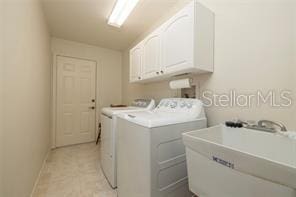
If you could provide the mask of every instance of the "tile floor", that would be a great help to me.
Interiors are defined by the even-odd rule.
[[[115,190],[110,187],[101,170],[99,162],[99,146],[95,145],[95,143],[89,143],[87,144],[83,144],[60,148],[51,151],[45,165],[44,169],[42,170],[40,178],[34,193],[32,197],[116,197],[117,195]]]

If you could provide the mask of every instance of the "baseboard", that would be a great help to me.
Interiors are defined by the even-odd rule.
[[[31,193],[30,197],[32,197],[35,192],[35,191],[37,187],[37,185],[39,181],[41,175],[41,171],[42,172],[44,168],[50,152],[51,150],[50,148],[47,152],[47,153],[43,161],[43,162],[42,166],[39,172],[35,182],[34,185],[34,186]]]

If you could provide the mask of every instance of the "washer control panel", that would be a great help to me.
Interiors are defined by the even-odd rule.
[[[159,112],[165,112],[184,113],[201,113],[199,112],[203,109],[203,105],[201,101],[197,99],[178,98],[165,98],[167,99],[162,99],[158,105],[154,110],[154,111]]]

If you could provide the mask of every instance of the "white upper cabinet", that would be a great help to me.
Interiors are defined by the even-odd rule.
[[[130,51],[131,59],[130,65],[132,70],[136,70],[141,73],[136,73],[136,71],[131,72],[131,81],[138,81],[145,82],[165,79],[172,76],[189,73],[200,73],[213,72],[214,68],[214,14],[208,9],[196,1],[194,0],[169,19],[156,30],[145,38],[142,42]],[[140,68],[133,68],[137,66]]]
[[[141,76],[142,60],[142,43],[140,43],[132,49],[130,51],[130,82],[133,82],[141,80]]]
[[[164,28],[162,36],[162,66],[166,73],[172,73],[177,72],[190,67],[193,66],[194,56],[193,57],[194,45],[194,5],[190,6],[187,6],[170,19],[164,24]]]
[[[159,76],[161,71],[160,59],[161,53],[161,44],[161,30],[157,29],[147,37],[144,39],[143,44],[143,49],[142,47],[143,53],[142,71],[142,75],[143,79]]]

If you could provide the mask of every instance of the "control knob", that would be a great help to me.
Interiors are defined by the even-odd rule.
[[[184,103],[183,101],[180,105],[181,108],[184,108],[186,105],[185,101]]]
[[[187,107],[188,109],[192,108],[192,103],[187,103]]]
[[[177,106],[177,101],[172,101],[170,105],[171,108],[176,108]]]

